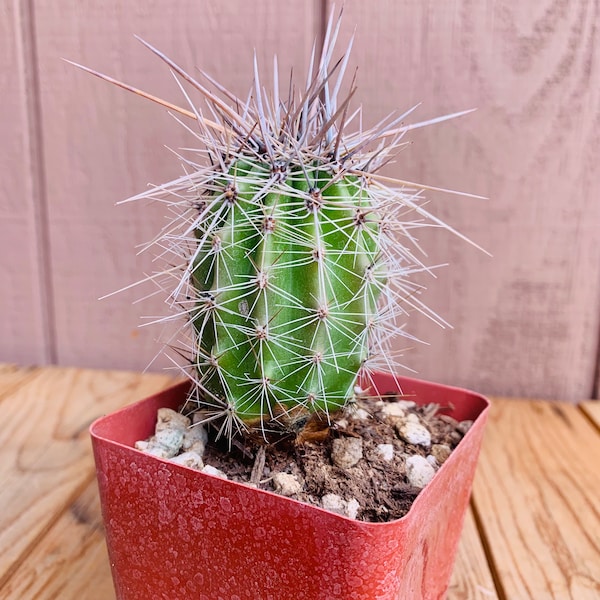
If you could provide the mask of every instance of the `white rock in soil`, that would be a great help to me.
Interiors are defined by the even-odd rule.
[[[371,418],[371,414],[366,410],[362,408],[357,408],[352,414],[352,418],[356,420],[361,420],[365,421],[370,419]]]
[[[423,456],[415,455],[406,459],[406,470],[409,483],[414,487],[421,489],[423,488],[431,481],[435,474],[435,470],[427,460]]]
[[[180,430],[183,432],[190,426],[191,422],[189,418],[169,408],[159,408],[157,415],[157,421],[155,431],[157,433],[165,429],[175,430]]]
[[[474,421],[470,420],[464,420],[459,423],[457,427],[457,430],[464,435],[465,435],[472,426]]]
[[[171,462],[185,466],[193,469],[202,470],[204,466],[201,456],[197,453],[192,451],[188,451],[180,454],[171,458]]]
[[[415,414],[413,413],[407,414],[406,421],[414,423],[420,423],[419,417]]]
[[[347,419],[343,418],[335,422],[335,426],[340,429],[345,429],[348,427],[349,423]]]
[[[274,488],[277,493],[284,496],[291,496],[299,493],[302,491],[303,485],[302,484],[295,475],[281,472],[277,472],[273,474],[272,479]]]
[[[410,444],[423,446],[428,448],[431,444],[431,435],[428,429],[419,423],[416,423],[412,421],[404,421],[406,422],[396,424],[396,429],[401,438]]]
[[[205,427],[199,423],[185,429],[182,446],[183,450],[190,450],[196,452],[202,456],[207,442],[208,442],[208,435]]]
[[[431,454],[435,457],[437,461],[440,465],[444,463],[451,454],[451,449],[448,445],[444,444],[434,444],[431,448]]]
[[[170,456],[175,456],[179,451],[183,443],[184,431],[179,429],[171,429],[167,428],[159,431],[156,434],[151,440],[151,444],[155,445],[159,445],[165,448],[170,454]]]
[[[407,400],[398,400],[396,403],[402,407],[406,410],[414,409],[417,405],[416,402]]]
[[[321,506],[325,509],[338,514],[346,516],[350,518],[355,519],[360,509],[360,503],[354,498],[347,502],[343,498],[336,494],[326,494],[321,499]]]
[[[393,460],[394,456],[394,448],[392,444],[378,444],[377,449],[379,454],[384,461],[389,461]]]
[[[210,475],[218,477],[222,479],[228,479],[227,475],[222,471],[210,465],[205,465],[201,470],[201,472]]]
[[[150,440],[144,440],[136,441],[134,445],[135,448],[147,454],[161,458],[167,459],[175,455],[167,448],[161,445],[156,443],[152,437]]]
[[[430,454],[426,456],[426,459],[429,463],[434,469],[437,469],[439,465],[436,458],[431,454]]]
[[[350,499],[347,503],[345,515],[352,519],[356,519],[357,516],[360,509],[360,503],[354,498]]]
[[[406,411],[404,407],[398,402],[392,402],[384,405],[382,409],[381,408],[381,413],[386,416],[404,418],[406,415]]]
[[[335,494],[325,494],[321,499],[321,504],[322,508],[338,514],[345,515],[347,504],[339,495]]]
[[[342,469],[346,469],[356,465],[363,458],[363,448],[362,439],[350,437],[333,439],[331,457],[334,464]]]

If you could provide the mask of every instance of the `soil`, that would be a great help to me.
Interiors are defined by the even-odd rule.
[[[278,473],[293,474],[296,488],[283,490],[283,494],[306,503],[326,508],[327,495],[333,494],[340,507],[334,510],[363,521],[382,522],[398,519],[407,513],[425,483],[411,484],[407,464],[414,455],[424,457],[433,468],[423,465],[430,478],[462,438],[472,422],[459,422],[439,412],[441,407],[434,405],[419,406],[390,394],[376,400],[364,399],[353,412],[335,416],[329,424],[314,426],[298,438],[289,434],[268,445],[250,441],[237,442],[230,450],[225,442],[211,439],[211,432],[203,457],[204,464],[216,468],[232,480],[267,490],[282,493],[276,483]],[[403,439],[403,427],[408,422],[427,428],[431,437],[431,442],[410,443]],[[362,457],[338,457],[340,445],[355,448],[362,446]],[[390,410],[390,402],[401,406],[400,410]],[[337,440],[359,439],[349,444]],[[354,506],[354,512],[350,515],[347,506]]]

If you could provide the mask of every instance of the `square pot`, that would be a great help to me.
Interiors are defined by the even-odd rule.
[[[404,517],[384,524],[357,521],[268,492],[208,475],[143,453],[133,448],[134,443],[153,434],[158,407],[178,408],[186,396],[189,384],[183,383],[95,421],[90,428],[92,439],[109,555],[118,600],[162,599],[167,600],[329,600],[338,599],[385,600],[430,600],[443,598],[448,588],[490,402],[485,397],[469,391],[408,378],[377,374],[374,379],[378,394],[400,389],[420,404],[436,403],[453,408],[443,411],[458,420],[472,419],[474,424]]]

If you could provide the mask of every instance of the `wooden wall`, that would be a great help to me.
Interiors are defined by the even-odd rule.
[[[359,97],[371,122],[421,101],[418,119],[477,106],[475,114],[410,135],[414,143],[388,171],[395,176],[489,196],[487,202],[429,193],[434,211],[490,251],[492,259],[442,231],[422,236],[431,264],[451,263],[423,282],[430,288],[423,298],[455,328],[440,330],[416,314],[410,329],[426,342],[405,353],[405,363],[422,377],[476,388],[488,393],[577,400],[594,394],[600,327],[600,65],[599,4],[591,0],[520,2],[513,0],[345,0],[344,40],[357,28],[352,63],[359,67]],[[115,202],[181,172],[176,159],[164,148],[190,145],[189,135],[161,109],[76,70],[59,58],[72,59],[181,104],[182,99],[167,69],[132,37],[137,33],[189,69],[201,66],[240,95],[250,86],[253,47],[265,66],[277,52],[282,69],[304,73],[313,38],[322,35],[327,6],[324,0],[262,1],[55,0],[7,0],[0,5],[1,140],[0,168],[1,284],[0,361],[143,369],[155,355],[157,329],[138,327],[141,315],[162,314],[162,303],[156,298],[134,305],[136,289],[98,302],[98,297],[136,281],[153,268],[149,256],[135,256],[135,246],[151,238],[164,220],[159,206],[132,204],[115,208]]]

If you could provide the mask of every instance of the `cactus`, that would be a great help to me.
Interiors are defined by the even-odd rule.
[[[182,158],[186,173],[182,177],[134,197],[166,200],[175,216],[155,242],[174,265],[150,278],[169,291],[170,304],[187,317],[184,342],[167,344],[189,358],[184,370],[195,383],[196,400],[207,410],[208,418],[225,417],[222,428],[265,429],[270,420],[291,422],[312,413],[328,415],[346,405],[373,368],[395,371],[398,362],[391,349],[394,336],[408,336],[401,322],[415,308],[443,325],[443,321],[419,301],[420,288],[410,280],[412,275],[427,269],[416,256],[415,230],[430,225],[447,227],[422,207],[424,187],[380,176],[379,171],[404,144],[407,130],[470,112],[458,113],[407,126],[401,123],[412,111],[387,118],[371,129],[362,130],[361,110],[350,111],[350,101],[355,92],[354,79],[347,97],[337,103],[351,48],[335,63],[332,58],[341,20],[330,20],[319,61],[313,48],[307,84],[300,94],[291,83],[288,99],[279,98],[277,64],[274,70],[274,89],[268,98],[262,87],[255,57],[253,86],[248,101],[241,100],[204,74],[216,92],[212,92],[152,46],[142,42],[172,68],[191,110],[180,108],[92,71],[103,78],[160,103],[197,122],[197,131],[186,126],[200,142],[199,161]],[[191,100],[182,80],[200,92],[210,118]]]

